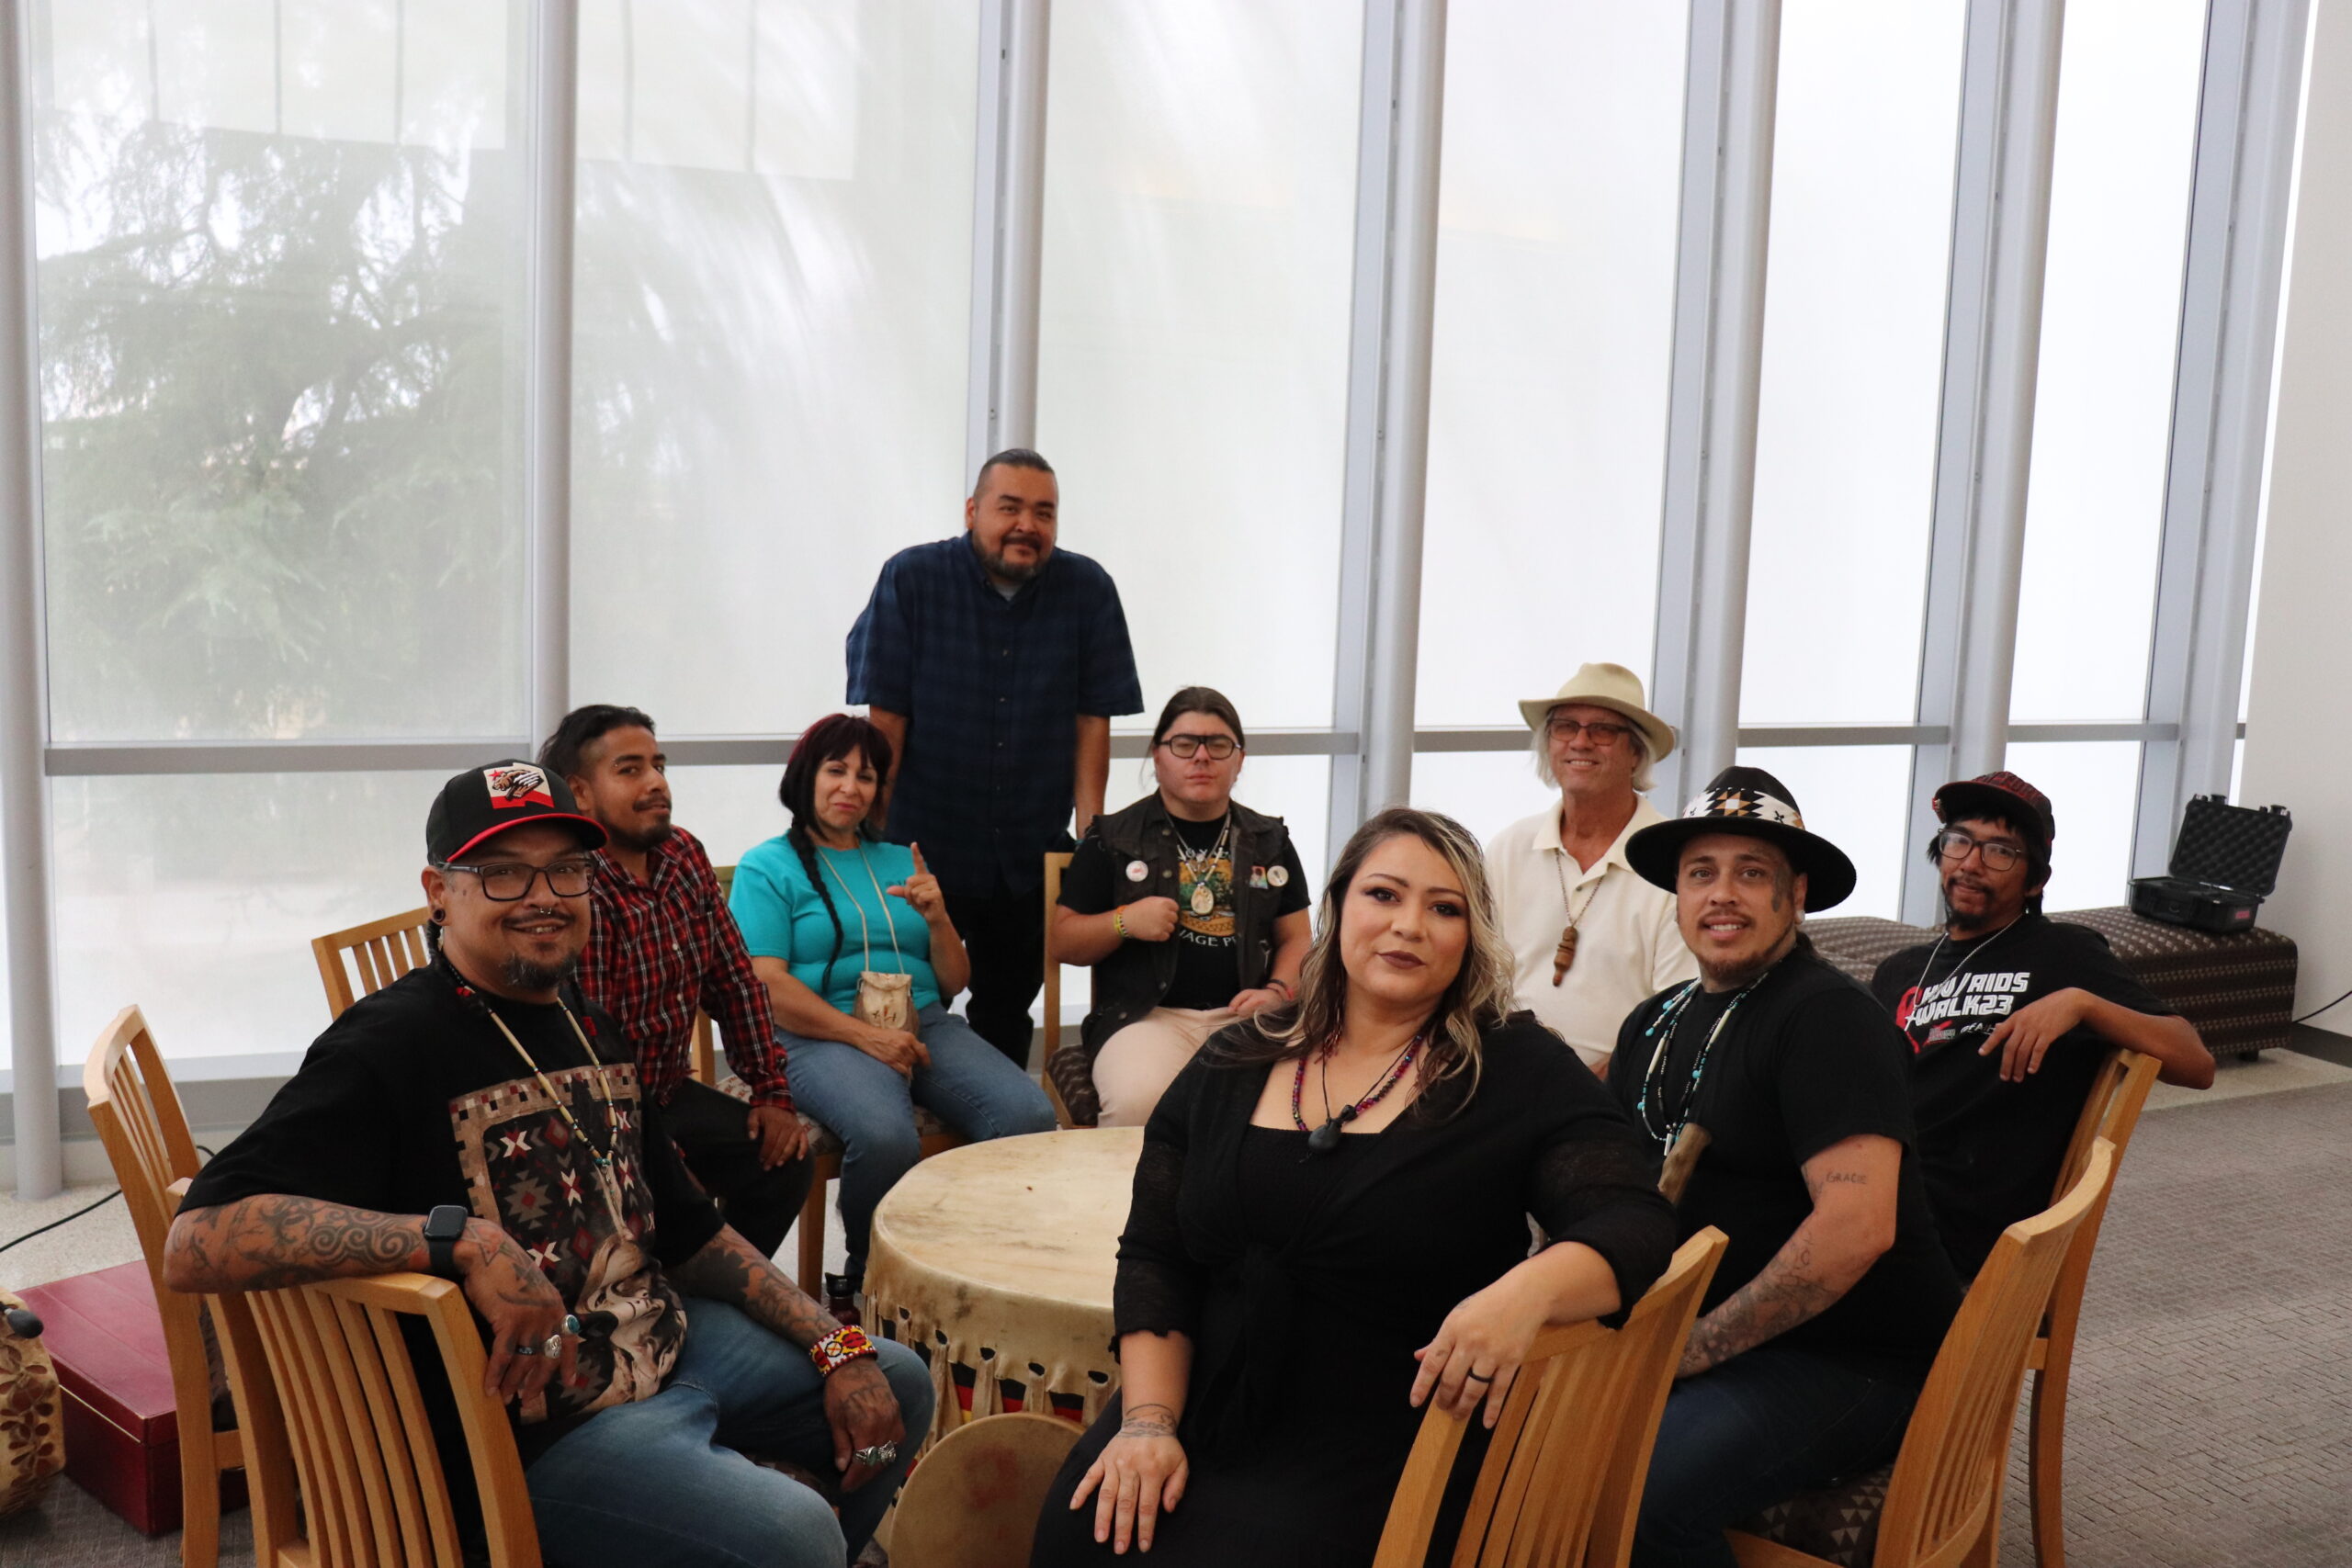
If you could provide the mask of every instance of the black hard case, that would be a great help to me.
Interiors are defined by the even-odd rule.
[[[2274,890],[2292,822],[2290,813],[2280,805],[2256,808],[2231,806],[2220,795],[2197,795],[2188,803],[2166,876],[2133,879],[2130,891],[2131,908],[2145,918],[2211,932],[2226,933],[2252,929],[2263,898]]]

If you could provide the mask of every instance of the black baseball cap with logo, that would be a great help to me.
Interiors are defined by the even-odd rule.
[[[601,849],[607,841],[607,833],[594,819],[581,813],[566,782],[529,761],[509,759],[463,772],[446,782],[430,808],[426,827],[426,851],[429,863],[438,865],[455,863],[494,837],[513,828],[540,823],[554,823],[572,828],[584,849]]]

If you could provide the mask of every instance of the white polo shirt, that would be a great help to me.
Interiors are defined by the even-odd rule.
[[[1518,1003],[1563,1035],[1594,1071],[1604,1071],[1624,1018],[1648,996],[1697,976],[1697,964],[1678,932],[1673,895],[1643,880],[1623,858],[1626,841],[1638,829],[1668,819],[1645,799],[1638,799],[1634,815],[1599,861],[1585,871],[1561,848],[1557,806],[1505,828],[1487,846],[1486,858],[1506,939],[1512,950]],[[1561,886],[1563,873],[1578,918],[1579,942],[1574,964],[1556,988],[1553,984],[1554,956],[1568,918]]]

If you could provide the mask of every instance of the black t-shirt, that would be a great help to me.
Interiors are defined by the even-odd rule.
[[[1170,1008],[1209,1010],[1225,1008],[1238,991],[1239,964],[1232,895],[1232,843],[1229,837],[1220,850],[1226,818],[1193,821],[1170,814],[1169,818],[1189,855],[1179,876],[1177,926],[1170,940],[1177,945],[1176,975],[1159,1005]],[[1059,903],[1080,915],[1103,914],[1127,901],[1120,894],[1133,886],[1099,837],[1091,835],[1080,844],[1063,875]],[[1308,884],[1296,850],[1285,835],[1281,863],[1286,874],[1274,887],[1276,918],[1308,908]],[[1205,885],[1214,903],[1208,915],[1194,912],[1195,889]],[[1253,868],[1251,874],[1263,874],[1267,868]]]
[[[1860,987],[1807,951],[1791,954],[1733,1007],[1733,993],[1694,992],[1662,1055],[1660,1019],[1682,987],[1660,993],[1637,1008],[1622,1026],[1608,1076],[1612,1093],[1656,1148],[1689,1093],[1691,1118],[1712,1135],[1677,1209],[1682,1239],[1711,1224],[1725,1232],[1729,1245],[1701,1309],[1711,1310],[1758,1276],[1810,1214],[1813,1204],[1801,1170],[1805,1160],[1846,1138],[1867,1134],[1891,1137],[1904,1145],[1898,1185],[1896,1242],[1838,1303],[1773,1340],[1841,1357],[1885,1375],[1920,1377],[1935,1356],[1962,1293],[1933,1228],[1915,1149],[1901,1039]],[[1707,1035],[1720,1018],[1723,1025],[1694,1090],[1688,1086]]]
[[[2091,1031],[2078,1028],[2052,1043],[2039,1070],[2018,1083],[2001,1080],[2000,1056],[1977,1054],[1991,1033],[2014,1012],[2063,988],[2078,987],[2134,1011],[2160,1015],[2172,1011],[2125,969],[2098,931],[2029,912],[2005,930],[1970,941],[1923,944],[1892,955],[1878,967],[1871,988],[1911,1044],[1910,1088],[1928,1196],[1948,1251],[1963,1279],[1973,1278],[2006,1226],[2049,1207],[2061,1164],[2108,1044]]]
[[[719,1213],[687,1174],[651,1103],[640,1101],[630,1046],[608,1013],[574,998],[575,1016],[604,1066],[593,1069],[560,1008],[462,996],[455,971],[437,962],[356,1003],[327,1029],[255,1122],[198,1173],[182,1206],[201,1209],[264,1194],[288,1194],[395,1214],[419,1214],[454,1203],[504,1229],[538,1264],[573,1311],[612,1311],[619,1324],[609,1337],[583,1339],[577,1357],[582,1387],[550,1387],[545,1403],[517,1414],[526,1463],[594,1409],[650,1396],[664,1378],[685,1332],[681,1301],[661,1269],[688,1258],[720,1230]],[[493,1007],[555,1088],[582,1132],[577,1135],[483,1008]],[[594,1148],[610,1148],[624,1230],[603,1194]],[[417,1359],[421,1373],[447,1398],[428,1341]]]

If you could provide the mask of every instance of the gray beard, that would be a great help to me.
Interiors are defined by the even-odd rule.
[[[503,979],[512,990],[523,992],[535,992],[554,990],[575,975],[578,967],[578,959],[568,959],[555,964],[542,964],[516,956],[509,956],[503,964]]]

